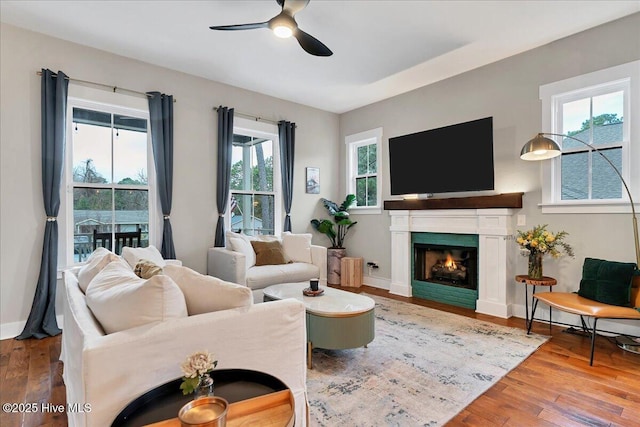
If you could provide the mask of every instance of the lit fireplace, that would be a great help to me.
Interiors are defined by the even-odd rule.
[[[477,290],[477,248],[471,247],[425,244],[414,243],[414,255],[415,259],[414,268],[414,279],[421,281],[434,283]]]
[[[460,259],[456,260],[452,257],[451,253],[447,252],[446,259],[440,260],[438,261],[431,267],[432,277],[439,280],[451,281],[454,283],[461,283],[465,281],[467,274],[467,269],[463,264],[464,260]]]

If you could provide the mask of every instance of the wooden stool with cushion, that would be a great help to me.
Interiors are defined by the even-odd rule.
[[[580,316],[583,327],[591,336],[591,343],[590,366],[592,366],[594,355],[597,320],[602,318],[607,319],[631,319],[640,320],[640,277],[635,263],[621,263],[590,258],[586,258],[583,267],[583,275],[580,285],[580,289],[577,293],[561,292],[547,292],[534,294],[533,316],[540,301],[553,308]],[[593,327],[590,329],[586,327],[584,316],[593,318]]]

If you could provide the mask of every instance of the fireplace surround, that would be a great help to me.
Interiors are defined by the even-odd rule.
[[[514,288],[512,281],[514,274],[514,251],[508,248],[513,231],[512,224],[515,210],[511,208],[486,208],[475,209],[466,207],[462,209],[446,209],[390,210],[391,222],[391,278],[390,293],[405,296],[414,296],[412,261],[413,256],[412,237],[415,233],[440,233],[477,236],[477,262],[478,274],[475,306],[476,312],[504,318],[511,317]],[[415,296],[420,297],[417,291]]]

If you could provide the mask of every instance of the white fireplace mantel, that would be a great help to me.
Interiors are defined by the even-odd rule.
[[[514,268],[513,251],[508,249],[509,240],[513,233],[512,227],[514,210],[505,208],[485,209],[397,210],[388,211],[391,218],[391,280],[390,293],[409,297],[412,296],[411,279],[411,259],[413,252],[411,245],[411,232],[422,232],[469,234],[475,234],[479,237],[478,260],[478,299],[476,305],[476,312],[504,318],[512,317],[513,286],[512,281]]]

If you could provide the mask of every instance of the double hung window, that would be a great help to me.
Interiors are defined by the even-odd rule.
[[[280,182],[277,135],[259,129],[235,126],[234,130],[232,150],[232,160],[230,182],[230,229],[235,232],[241,232],[248,235],[273,234],[278,234],[281,228],[281,211]],[[261,128],[268,127],[263,122]],[[243,123],[242,119],[235,122]]]
[[[356,198],[356,207],[352,208],[361,213],[381,213],[381,184],[380,179],[381,151],[382,127],[372,130],[353,135],[347,136],[345,140],[347,147],[347,194],[355,194]]]
[[[150,193],[152,186],[150,179],[151,162],[150,137],[148,130],[148,112],[70,99],[69,115],[70,129],[68,133],[67,158],[67,180],[68,184],[67,205],[72,220],[69,228],[67,248],[67,263],[83,262],[96,246],[110,245],[109,250],[119,253],[121,248],[116,246],[115,233],[141,231],[140,246],[148,246],[150,234]],[[96,233],[111,234],[111,239],[97,240]]]
[[[602,156],[603,154],[619,172],[632,189],[638,186],[638,174],[632,170],[633,159],[640,160],[640,144],[636,141],[638,132],[636,128],[639,124],[633,118],[632,111],[637,111],[638,99],[638,89],[632,90],[632,79],[638,79],[639,60],[633,63],[543,86],[540,91],[543,102],[543,128],[550,132],[569,136],[554,138],[562,150],[561,156],[543,166],[543,212],[618,212],[621,203],[628,203],[628,197],[621,181],[612,167]]]
[[[628,130],[624,125],[624,101],[628,82],[622,82],[602,86],[596,89],[587,89],[568,96],[556,97],[558,120],[560,133],[584,141],[586,145],[570,138],[562,138],[561,145],[559,192],[560,200],[579,200],[622,199],[622,185],[614,170],[607,163],[593,148],[603,153],[619,171],[623,171],[622,162],[623,148],[628,147],[629,139]]]

